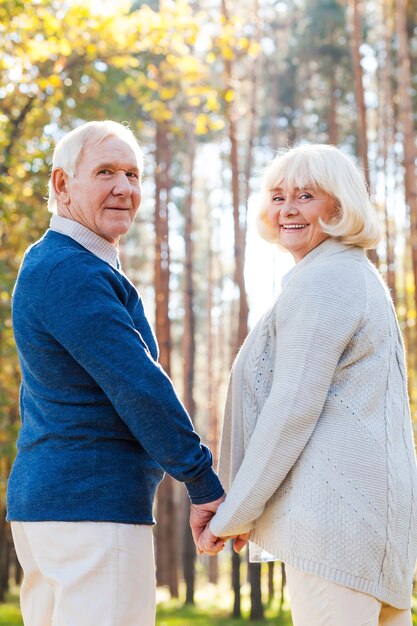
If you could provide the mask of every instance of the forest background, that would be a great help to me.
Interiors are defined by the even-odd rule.
[[[85,121],[109,119],[129,123],[141,142],[145,155],[143,201],[136,223],[120,245],[124,271],[139,288],[156,329],[163,367],[172,377],[203,438],[217,457],[223,399],[230,365],[249,328],[279,293],[280,276],[291,267],[291,258],[257,238],[254,223],[260,174],[279,149],[305,142],[336,144],[364,169],[373,202],[378,211],[385,236],[372,258],[386,279],[394,300],[407,348],[410,402],[415,425],[417,421],[417,198],[415,125],[417,110],[417,0],[201,0],[107,1],[0,0],[0,601],[20,576],[4,514],[7,480],[14,457],[19,421],[18,397],[20,374],[11,330],[10,307],[12,288],[24,250],[44,233],[49,221],[45,200],[52,148],[62,135]],[[157,505],[156,550],[158,586],[192,605],[197,587],[231,575],[233,614],[241,615],[241,587],[249,580],[251,618],[262,618],[264,605],[275,595],[274,585],[283,583],[280,567],[251,565],[241,574],[239,557],[226,554],[219,559],[199,559],[198,565],[187,522],[188,504],[183,487],[167,477],[159,490]]]

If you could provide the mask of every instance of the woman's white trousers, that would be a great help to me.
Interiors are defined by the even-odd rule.
[[[293,626],[412,626],[411,611],[397,609],[382,603],[372,596],[356,591],[286,565],[285,567],[291,607]]]

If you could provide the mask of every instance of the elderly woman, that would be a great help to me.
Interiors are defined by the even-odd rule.
[[[259,223],[262,236],[291,252],[297,264],[284,279],[281,295],[248,336],[233,366],[225,413],[219,474],[229,494],[200,538],[199,549],[213,553],[222,547],[221,537],[241,536],[236,540],[240,548],[250,532],[250,557],[252,561],[278,559],[285,562],[294,626],[411,626],[411,592],[417,545],[417,472],[408,401],[403,343],[390,295],[378,272],[364,253],[378,243],[379,229],[361,172],[334,146],[312,145],[293,148],[276,157],[266,172]]]

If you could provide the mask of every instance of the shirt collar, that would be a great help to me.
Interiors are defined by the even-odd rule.
[[[76,221],[57,215],[53,215],[50,224],[50,230],[69,236],[89,251],[108,263],[117,269],[121,266],[120,265],[117,248],[111,244],[105,239]]]

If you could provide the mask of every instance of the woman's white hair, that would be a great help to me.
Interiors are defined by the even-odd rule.
[[[88,122],[71,131],[62,138],[57,144],[54,151],[51,172],[59,168],[71,177],[75,176],[77,166],[83,154],[86,149],[95,146],[108,137],[115,136],[123,140],[132,147],[136,155],[139,170],[142,174],[143,166],[143,153],[135,136],[128,126],[109,120],[104,121],[94,121]],[[50,177],[48,185],[48,209],[53,213],[57,213],[57,199],[52,183],[52,178]]]
[[[302,189],[309,186],[323,191],[334,198],[337,210],[337,216],[329,223],[320,222],[322,230],[330,236],[338,239],[343,243],[368,249],[375,247],[380,240],[381,232],[376,212],[371,204],[365,180],[362,171],[344,154],[334,146],[322,144],[313,144],[291,148],[278,154],[264,173],[261,194],[261,204],[257,224],[260,235],[269,242],[278,243],[278,234],[268,218],[272,190],[278,187],[297,188]]]

